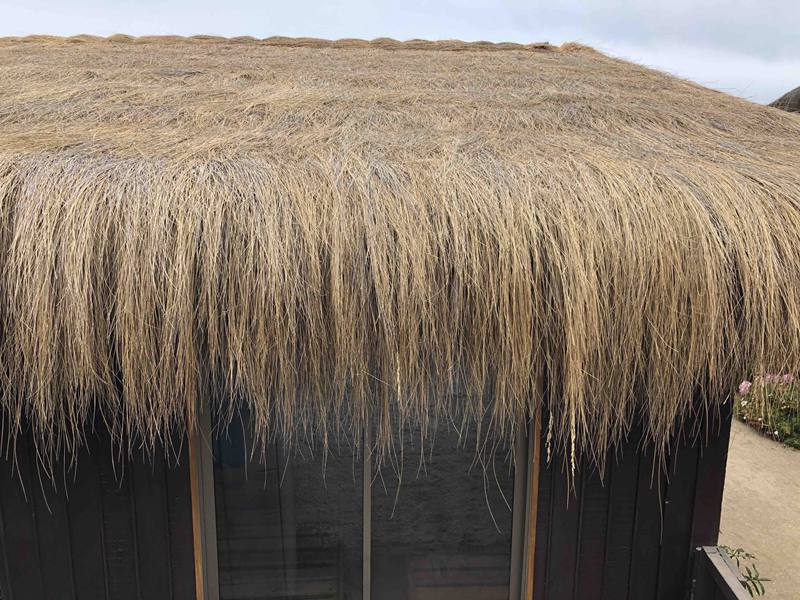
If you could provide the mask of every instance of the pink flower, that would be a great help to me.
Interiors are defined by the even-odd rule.
[[[782,376],[782,379],[783,383],[790,384],[794,381],[794,375],[790,374],[787,373]]]
[[[740,383],[740,384],[738,388],[738,393],[743,396],[747,395],[749,392],[752,385],[752,382],[748,381],[749,380],[745,380]]]

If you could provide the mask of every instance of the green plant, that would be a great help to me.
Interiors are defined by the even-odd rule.
[[[792,374],[768,374],[757,376],[753,382],[745,380],[740,384],[735,403],[735,415],[741,420],[765,435],[792,447],[800,449],[800,387]]]
[[[724,550],[731,559],[735,561],[737,568],[741,568],[741,561],[750,561],[755,560],[755,556],[747,552],[741,548],[732,548],[728,546],[723,545],[719,547]]]
[[[764,583],[770,581],[770,579],[762,577],[757,568],[755,563],[756,557],[750,553],[741,548],[732,548],[724,545],[720,546],[735,563],[744,579],[743,584],[751,597],[762,596],[766,595]]]

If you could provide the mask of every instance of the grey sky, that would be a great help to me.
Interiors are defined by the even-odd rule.
[[[768,102],[800,83],[800,7],[795,0],[600,0],[593,2],[545,0],[471,0],[398,0],[391,2],[384,0],[172,0],[0,0],[0,35],[47,33],[67,35],[80,33],[179,34],[213,33],[221,35],[350,37],[371,38],[377,37],[511,41],[583,42],[614,55],[666,70],[715,88],[760,102]]]

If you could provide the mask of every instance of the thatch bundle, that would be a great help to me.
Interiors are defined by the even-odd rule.
[[[150,446],[172,429],[194,425],[198,408],[211,400],[224,416],[244,402],[254,414],[262,437],[278,433],[292,441],[315,429],[359,431],[366,418],[377,419],[379,448],[388,448],[399,421],[421,423],[424,431],[454,414],[491,421],[491,430],[507,439],[543,400],[552,408],[554,440],[592,454],[598,461],[641,411],[649,437],[663,447],[679,421],[725,400],[739,380],[754,370],[796,371],[800,356],[800,119],[582,48],[424,42],[115,38],[11,39],[0,41],[0,352],[4,417],[13,434],[27,419],[36,429],[44,449],[69,452],[98,410],[115,430]]]
[[[770,106],[790,112],[800,112],[800,87],[797,87],[770,103]]]

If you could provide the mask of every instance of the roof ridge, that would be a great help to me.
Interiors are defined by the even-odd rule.
[[[248,36],[229,37],[210,35],[179,36],[175,35],[157,35],[135,36],[124,34],[115,34],[107,37],[83,34],[72,36],[38,35],[0,37],[0,43],[19,42],[57,42],[80,43],[94,42],[143,44],[172,42],[177,43],[219,43],[252,44],[266,46],[326,48],[368,48],[390,50],[476,51],[546,51],[555,52],[596,51],[589,47],[573,42],[556,45],[545,42],[521,43],[512,42],[466,41],[452,39],[440,40],[429,40],[419,39],[399,40],[387,37],[381,37],[368,40],[356,38],[345,38],[330,40],[321,38],[274,36],[263,38]]]

